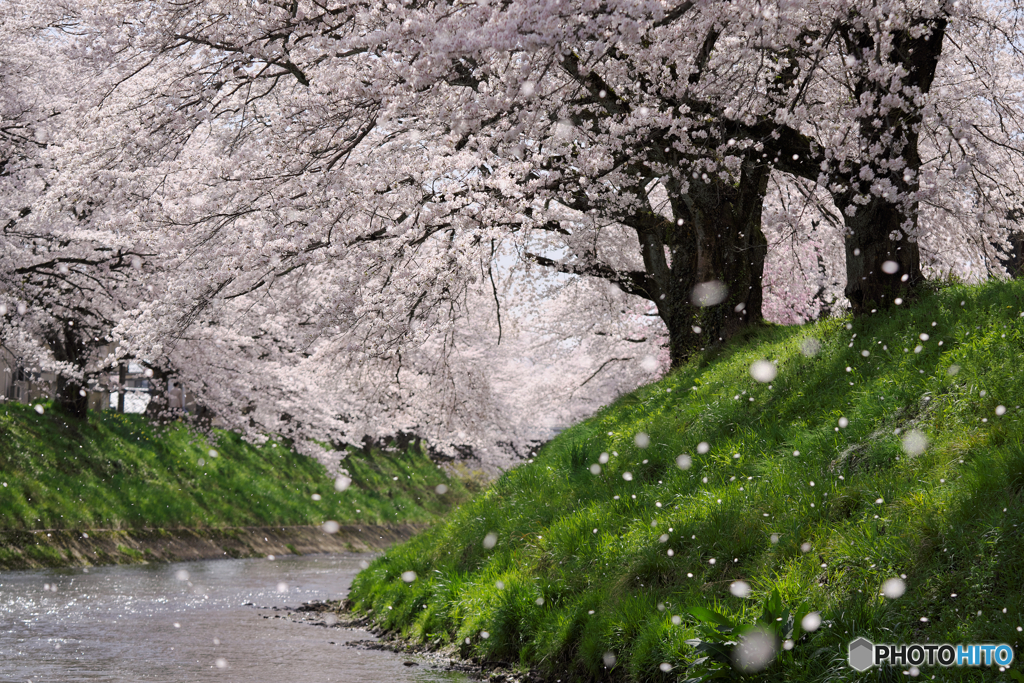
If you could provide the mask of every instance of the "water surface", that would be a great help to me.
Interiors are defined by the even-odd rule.
[[[413,668],[403,665],[410,658],[388,652],[356,649],[343,643],[374,638],[367,631],[318,627],[292,621],[278,607],[295,607],[306,601],[342,598],[367,554],[348,554],[262,559],[228,560],[81,569],[0,572],[0,681],[64,682],[211,681],[259,683],[263,681],[317,681],[345,683],[464,683],[465,675],[431,669],[425,660]]]

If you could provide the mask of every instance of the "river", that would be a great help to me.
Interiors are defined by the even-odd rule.
[[[464,674],[433,669],[424,659],[416,666],[405,666],[410,657],[384,651],[357,649],[344,643],[374,638],[366,631],[319,627],[293,621],[279,607],[296,607],[306,601],[342,598],[367,555],[346,554],[87,568],[0,572],[0,680],[26,682],[154,682],[215,681],[219,682],[306,681],[349,683],[463,683],[469,679]]]

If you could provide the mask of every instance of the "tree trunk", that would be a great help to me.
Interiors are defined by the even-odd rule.
[[[159,367],[151,367],[153,375],[149,382],[149,393],[150,399],[143,414],[150,420],[155,420],[165,416],[168,409],[168,398],[167,394],[168,380],[168,373]]]
[[[861,315],[893,304],[897,298],[906,298],[923,280],[920,265],[920,253],[917,242],[909,240],[902,227],[906,217],[896,205],[873,196],[867,205],[859,206],[855,216],[846,216],[846,225],[850,233],[845,239],[847,281],[845,293],[851,304],[854,315]]]
[[[83,366],[85,358],[85,347],[74,325],[69,321],[59,330],[54,331],[47,340],[57,362],[67,363],[79,368]],[[83,382],[75,377],[69,377],[63,374],[57,374],[56,399],[57,407],[70,417],[84,420],[87,416],[88,400]]]
[[[1010,234],[1009,239],[1012,251],[1009,255],[1011,257],[1003,264],[1012,278],[1019,279],[1024,278],[1024,232],[1015,232]]]
[[[767,167],[747,161],[743,163],[740,180],[734,184],[715,179],[710,182],[693,180],[686,192],[669,193],[678,221],[666,231],[665,239],[671,255],[665,298],[654,301],[669,330],[670,359],[673,367],[679,366],[696,352],[727,340],[746,328],[763,320],[763,299],[762,280],[768,244],[760,223],[769,171]]]
[[[922,120],[920,93],[927,94],[933,82],[947,25],[946,9],[940,9],[935,16],[917,17],[909,27],[889,34],[887,60],[893,71],[893,78],[879,78],[874,66],[863,64],[854,85],[854,101],[872,104],[858,122],[864,150],[885,150],[869,153],[873,158],[843,162],[830,173],[834,184],[844,189],[832,192],[837,206],[841,210],[849,233],[846,239],[847,282],[845,293],[851,303],[854,315],[861,315],[893,304],[895,300],[912,292],[923,279],[920,268],[920,252],[916,241],[917,205],[914,197],[919,189],[919,174],[922,163],[919,151],[919,130]],[[857,55],[872,50],[881,50],[885,41],[870,23],[845,25],[838,30],[849,54]],[[885,197],[875,184],[887,183],[903,199]]]
[[[119,363],[118,370],[118,379],[119,385],[117,407],[117,412],[121,414],[125,413],[125,387],[127,371],[127,367],[125,363]]]

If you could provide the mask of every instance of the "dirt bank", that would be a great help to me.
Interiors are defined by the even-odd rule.
[[[196,529],[121,529],[0,531],[0,569],[23,569],[50,567],[185,561],[207,559],[257,557],[277,555],[379,550],[406,539],[423,529],[425,525],[407,524],[387,526],[357,524],[341,526],[337,533],[329,534],[315,526],[273,526]]]

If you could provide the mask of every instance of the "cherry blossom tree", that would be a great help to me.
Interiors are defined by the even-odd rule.
[[[47,215],[44,206],[51,175],[60,164],[55,145],[87,99],[94,72],[91,63],[77,59],[76,19],[70,7],[11,1],[0,9],[5,38],[0,52],[0,202],[0,339],[26,367],[56,373],[56,400],[70,415],[83,416],[86,408],[86,386],[100,375],[105,339],[125,303],[131,277],[140,262],[126,239],[118,243],[98,237],[85,227],[92,206],[87,202],[69,208],[61,216]]]
[[[454,445],[465,432],[497,440],[499,415],[528,415],[532,404],[513,379],[529,357],[542,369],[533,393],[601,400],[646,375],[636,369],[658,333],[645,314],[655,310],[665,325],[672,364],[762,318],[766,309],[779,321],[806,320],[848,302],[859,315],[911,294],[926,272],[940,272],[965,255],[997,270],[1018,203],[1019,60],[1015,8],[998,2],[853,2],[617,3],[614,8],[528,2],[486,5],[188,2],[121,2],[77,3],[75,47],[97,95],[51,143],[46,189],[28,216],[113,258],[111,271],[131,276],[109,308],[120,352],[175,370],[239,428],[321,443],[412,429]],[[139,257],[134,275],[122,266]]]

